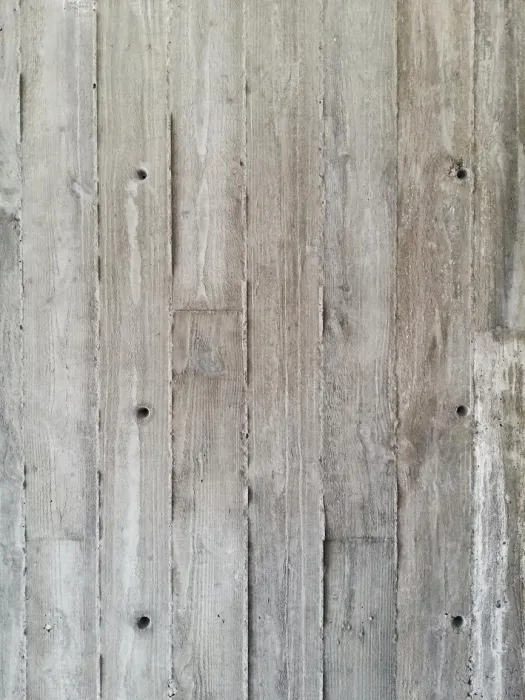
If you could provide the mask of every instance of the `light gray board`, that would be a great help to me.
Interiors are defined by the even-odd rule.
[[[348,7],[335,0],[325,2],[322,49],[324,86],[323,118],[324,136],[324,218],[323,375],[324,379],[322,476],[326,521],[325,564],[324,697],[328,700],[356,697],[365,700],[394,697],[395,691],[396,523],[395,396],[395,301],[397,176],[396,105],[396,2],[357,2]],[[364,616],[369,606],[378,608]]]
[[[481,333],[476,337],[474,348],[475,419],[473,495],[472,582],[472,623],[471,646],[472,673],[470,690],[473,698],[522,698],[525,693],[525,675],[523,663],[525,629],[524,612],[524,595],[525,565],[524,556],[525,476],[523,472],[525,449],[523,422],[525,415],[524,389],[525,353],[525,334],[507,332]]]
[[[101,586],[101,700],[166,698],[171,682],[171,423],[171,313],[172,268],[169,229],[169,134],[167,108],[167,78],[168,2],[141,0],[133,2],[98,3],[98,145],[100,213],[101,334]],[[140,419],[135,410],[143,404],[151,410],[148,418]],[[151,625],[139,630],[136,619],[149,616]]]
[[[0,540],[0,695],[11,700],[94,700],[100,687],[103,699],[221,695],[256,698],[418,697],[443,700],[468,693],[523,697],[522,484],[523,248],[523,48],[525,5],[519,2],[402,0],[391,2],[208,0],[98,2],[98,15],[89,0],[6,2],[0,6]],[[97,92],[100,190],[100,326],[98,305],[95,141]],[[396,648],[390,632],[396,583],[396,533],[399,538]],[[378,615],[361,629],[360,611],[381,598]],[[144,401],[153,409],[150,419],[137,423],[135,408]],[[27,562],[27,632],[24,639],[24,557]],[[139,614],[151,615],[150,629],[135,629]],[[464,182],[455,178],[459,164],[470,170]],[[451,626],[453,615],[465,615],[463,629]],[[103,570],[99,611],[97,556]],[[206,478],[189,491],[201,465]],[[454,412],[460,403],[471,411],[463,418]]]
[[[522,117],[524,98],[523,41],[525,30],[525,7],[520,3],[482,2],[476,4],[475,81],[475,133],[476,149],[474,207],[473,311],[476,331],[474,349],[475,422],[473,488],[472,590],[472,627],[471,644],[473,697],[522,697],[525,693],[523,598],[524,567],[523,562],[523,429],[524,266],[523,155],[524,130]]]
[[[395,540],[391,538],[355,538],[348,541],[325,541],[324,660],[324,698],[331,700],[365,699],[370,700],[389,700],[395,698],[395,639],[396,631],[395,582],[396,576],[395,553]]]
[[[360,0],[349,5],[336,0],[325,2],[323,39],[324,111],[324,187],[325,211],[323,232],[324,254],[323,346],[324,350],[324,420],[323,481],[326,515],[327,538],[341,539],[360,536],[394,536],[396,526],[395,413],[395,283],[397,171],[396,114],[396,1]]]
[[[174,258],[173,302],[176,309],[241,309],[244,268],[244,228],[245,88],[243,52],[243,0],[183,0],[174,4],[171,36],[170,99],[172,127],[173,254]]]
[[[98,430],[96,221],[94,83],[95,16],[88,3],[46,3],[41,0],[29,0],[21,6],[22,136],[22,232],[24,377],[23,432],[27,485],[27,697],[36,700],[64,700],[79,697],[94,700],[97,696],[98,669],[97,540],[97,434]]]
[[[525,329],[525,305],[523,301],[525,290],[524,260],[525,256],[525,123],[523,116],[525,105],[525,4],[518,2],[506,3],[501,0],[480,0],[476,2],[475,83],[475,140],[476,146],[474,204],[475,237],[474,242],[474,317],[476,330],[487,331],[497,326],[519,330]]]
[[[2,623],[2,642],[0,646],[0,697],[12,700],[23,700],[25,696],[25,585],[23,461],[21,441],[22,372],[21,339],[22,305],[21,292],[20,235],[21,176],[19,158],[20,133],[19,94],[19,25],[18,2],[10,0],[0,4],[0,24],[2,31],[0,42],[0,198],[0,348],[0,466],[0,619]]]
[[[461,0],[446,0],[438,5],[430,0],[401,0],[398,6],[398,164],[397,367],[399,410],[398,447],[398,548],[397,697],[439,700],[466,695],[470,673],[469,653],[471,502],[471,415],[459,416],[455,411],[460,404],[471,410],[471,204],[472,176],[459,180],[456,173],[460,163],[471,170],[471,144],[473,129],[472,53],[474,32],[472,8]],[[454,616],[463,616],[467,624],[460,630],[451,625]]]
[[[173,451],[174,455],[173,516],[174,692],[185,698],[228,698],[242,700],[245,691],[247,631],[246,627],[247,537],[244,437],[240,429],[244,422],[245,400],[243,332],[243,314],[236,312],[211,313],[177,312],[174,319]]]
[[[319,312],[320,146],[319,76],[320,4],[315,0],[292,4],[289,0],[246,2],[247,89],[247,233],[248,331],[249,489],[249,697],[253,700],[300,698],[304,700],[319,700],[322,686],[322,547],[323,525],[319,468],[320,442]]]

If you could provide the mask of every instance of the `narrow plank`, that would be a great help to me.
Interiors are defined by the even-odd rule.
[[[244,275],[244,211],[243,193],[245,137],[243,42],[243,2],[239,0],[185,0],[173,4],[173,29],[171,33],[170,102],[173,120],[172,168],[174,273],[173,308],[216,309],[240,310],[242,306],[241,286]]]
[[[254,700],[296,698],[318,700],[322,690],[322,552],[323,520],[320,500],[319,351],[319,294],[320,160],[319,75],[320,5],[314,0],[291,4],[285,0],[246,2],[247,87],[247,153],[248,239],[247,244],[249,368],[249,528],[249,697]]]
[[[525,70],[524,66],[525,10],[523,3],[507,3],[502,1],[480,0],[476,5],[476,79],[475,90],[476,120],[475,124],[476,156],[475,218],[476,226],[474,269],[476,279],[474,308],[476,328],[486,331],[498,326],[521,330],[525,329],[525,308],[522,302],[525,291],[525,277],[523,273],[523,259],[525,255],[525,126],[522,116],[525,109]]]
[[[525,415],[524,383],[525,369],[525,335],[508,332],[482,333],[477,336],[474,351],[475,417],[477,428],[474,441],[473,520],[472,584],[473,598],[471,644],[472,672],[470,692],[472,697],[521,698],[525,696],[525,675],[523,661],[525,650],[524,602],[525,561],[524,557],[525,481],[523,466],[525,455],[525,440],[523,436],[523,422]]]
[[[171,386],[171,329],[170,304],[172,271],[169,228],[169,139],[167,109],[167,66],[168,12],[167,1],[129,0],[99,4],[98,36],[99,150],[101,317],[101,480],[101,696],[104,700],[162,698],[168,693],[171,671]]]
[[[349,8],[338,0],[326,0],[324,16],[324,146],[325,162],[324,273],[324,421],[323,480],[328,540],[362,536],[394,536],[396,524],[396,478],[394,452],[395,394],[394,367],[397,144],[396,137],[396,1],[360,0]]]
[[[19,0],[10,0],[0,5],[0,91],[2,98],[0,105],[0,343],[2,350],[0,357],[0,617],[2,621],[2,642],[0,646],[0,697],[10,700],[21,700],[25,699],[25,613],[24,492],[23,488],[24,472],[21,442],[22,369],[21,350],[21,325],[22,315],[20,255],[20,225],[21,183],[19,158],[20,134],[19,84],[20,78],[19,52],[20,48]]]
[[[244,421],[244,368],[242,315],[238,313],[205,313],[177,312],[174,323],[174,463],[175,467],[173,524],[174,534],[174,693],[184,698],[229,698],[236,700],[244,699],[245,653],[246,526],[244,455],[241,431]]]
[[[471,472],[471,420],[468,414],[471,400],[470,297],[471,233],[471,203],[472,71],[473,18],[471,5],[455,0],[437,4],[427,0],[402,0],[398,7],[399,160],[398,239],[398,324],[397,328],[399,411],[398,448],[399,507],[398,516],[398,592],[397,693],[399,698],[423,697],[438,700],[465,695],[468,689],[469,665],[468,625],[470,609]],[[462,620],[468,622],[462,627],[453,626]]]
[[[324,686],[324,697],[333,700],[346,700],[350,698],[395,698],[394,672],[395,668],[395,597],[391,594],[395,589],[396,570],[395,561],[395,540],[391,538],[361,538],[347,541],[326,541],[325,546],[325,563]],[[374,660],[374,674],[370,671]]]
[[[95,19],[91,2],[46,3],[41,0],[26,0],[21,7],[22,65],[22,112],[23,208],[22,260],[24,275],[24,383],[23,426],[27,481],[27,697],[35,700],[97,697],[98,662],[97,549],[97,445],[98,421],[97,348],[98,329],[96,249],[97,245],[94,140],[95,135],[94,62]]]

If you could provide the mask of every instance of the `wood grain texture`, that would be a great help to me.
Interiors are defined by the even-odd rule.
[[[518,330],[525,330],[525,307],[523,300],[525,289],[524,261],[525,257],[525,123],[522,116],[525,109],[525,6],[521,3],[505,3],[500,1],[482,0],[476,3],[476,38],[475,51],[476,71],[475,94],[476,185],[474,193],[474,218],[476,227],[474,269],[476,280],[474,291],[474,316],[476,328],[480,330],[491,330],[496,326]]]
[[[395,295],[397,164],[396,119],[396,2],[356,2],[350,8],[337,0],[325,2],[323,35],[325,200],[324,223],[324,289],[323,312],[324,403],[323,486],[326,517],[325,590],[324,697],[329,700],[348,698],[374,699],[393,697],[395,682],[395,563],[396,504],[395,431]],[[369,606],[378,608],[363,617]]]
[[[171,109],[173,117],[172,167],[173,171],[174,308],[241,310],[242,306],[241,290],[244,273],[244,209],[243,192],[245,148],[244,137],[245,124],[243,46],[243,2],[239,0],[185,0],[173,4],[173,30],[171,34]]]
[[[525,494],[523,421],[525,416],[524,382],[525,370],[525,334],[502,331],[495,333],[482,333],[477,336],[474,348],[475,421],[476,427],[474,446],[475,465],[473,482],[472,621],[471,646],[472,671],[470,692],[473,698],[523,698],[525,694],[525,671],[523,661],[525,648],[524,594],[525,568],[524,548]]]
[[[525,698],[525,437],[525,274],[524,140],[525,4],[513,0],[209,0],[2,0],[0,18],[0,700],[453,700]]]
[[[171,328],[170,305],[172,274],[169,228],[169,138],[167,114],[167,58],[168,2],[127,1],[100,3],[98,31],[99,153],[101,313],[101,608],[102,700],[166,698],[169,691],[171,664]],[[149,616],[151,625],[140,630],[136,619]],[[151,411],[146,419],[137,414],[137,407],[145,405]]]
[[[98,672],[97,614],[97,539],[96,535],[98,400],[97,371],[97,336],[98,332],[96,247],[97,243],[94,155],[94,56],[95,18],[90,2],[47,3],[40,0],[27,0],[21,8],[22,64],[22,160],[23,164],[22,259],[24,282],[24,383],[23,428],[27,481],[27,697],[36,700],[96,699]]]
[[[482,2],[476,4],[475,93],[476,185],[474,192],[474,218],[475,228],[473,270],[474,323],[477,331],[474,348],[475,422],[476,429],[474,441],[472,572],[471,690],[473,697],[523,698],[525,691],[525,674],[523,660],[525,651],[524,594],[525,563],[523,559],[524,485],[522,471],[524,444],[522,437],[524,412],[523,389],[525,316],[523,309],[524,275],[524,129],[522,116],[524,101],[523,39],[525,35],[525,9],[520,3]]]
[[[338,0],[326,0],[324,15],[324,148],[325,170],[324,265],[324,425],[323,480],[328,539],[362,536],[391,536],[395,535],[396,481],[394,452],[395,396],[394,370],[396,209],[397,190],[395,1],[359,0],[350,7]]]
[[[346,541],[326,541],[324,559],[325,563],[324,664],[324,698],[331,700],[347,700],[351,698],[389,699],[395,697],[395,597],[392,593],[395,589],[396,568],[395,563],[395,540],[391,538],[360,538]]]
[[[246,601],[247,528],[245,502],[245,478],[242,428],[244,421],[244,398],[243,322],[241,313],[207,313],[177,312],[174,323],[174,497],[173,513],[174,551],[174,697],[198,699],[221,698],[240,700],[245,697]]]
[[[471,418],[456,414],[456,406],[471,407],[470,299],[471,231],[471,177],[461,178],[460,164],[470,168],[472,125],[472,8],[460,0],[448,0],[438,5],[427,0],[402,0],[398,6],[398,138],[398,325],[397,330],[399,406],[398,452],[398,545],[397,697],[438,699],[466,696],[469,673],[468,624],[459,630],[450,623],[455,616],[470,616],[470,572],[468,567],[471,533]]]
[[[20,43],[19,2],[13,0],[0,4],[0,92],[2,96],[0,107],[0,345],[2,349],[0,356],[0,614],[2,641],[0,645],[0,697],[10,700],[23,700],[25,696],[25,626],[24,475],[21,435],[22,378],[21,331],[22,311],[20,253],[20,211],[21,201],[19,81],[20,72],[19,53]]]
[[[248,274],[249,400],[250,431],[249,446],[249,603],[250,607],[249,696],[252,700],[296,698],[318,700],[322,689],[322,550],[323,522],[319,468],[320,447],[319,348],[319,289],[320,165],[319,70],[320,6],[315,0],[292,4],[284,0],[246,3],[247,81],[247,118]]]

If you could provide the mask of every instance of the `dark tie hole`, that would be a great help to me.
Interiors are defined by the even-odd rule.
[[[147,177],[147,171],[143,168],[138,168],[136,172],[137,178],[140,180],[145,180]]]
[[[137,625],[138,629],[142,630],[148,628],[151,622],[150,618],[147,616],[142,616],[137,619]]]
[[[454,616],[451,621],[452,627],[456,629],[460,629],[464,627],[465,625],[465,620],[463,616]]]
[[[458,180],[466,180],[468,177],[468,171],[465,167],[461,166],[457,168],[456,172],[456,176]]]
[[[137,418],[140,420],[146,420],[150,415],[150,411],[149,407],[145,406],[139,406],[136,411]]]
[[[456,409],[456,414],[460,417],[464,417],[468,415],[468,407],[464,405],[458,405]]]

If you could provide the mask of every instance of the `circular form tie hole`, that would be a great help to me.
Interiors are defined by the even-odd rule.
[[[148,406],[139,406],[136,411],[136,415],[138,419],[143,421],[150,417],[150,410]]]
[[[467,406],[463,405],[459,405],[456,409],[456,413],[459,417],[463,417],[467,416],[469,411]]]
[[[142,630],[148,628],[151,622],[150,618],[147,616],[142,616],[137,619],[136,625],[137,624],[138,629]]]
[[[463,616],[454,616],[451,621],[452,627],[456,629],[460,629],[464,627],[465,625],[465,620]]]
[[[457,179],[462,181],[467,179],[468,177],[468,169],[463,166],[459,166],[456,170],[456,177]]]
[[[136,172],[137,178],[140,180],[145,180],[147,177],[147,171],[143,168],[138,168]]]

